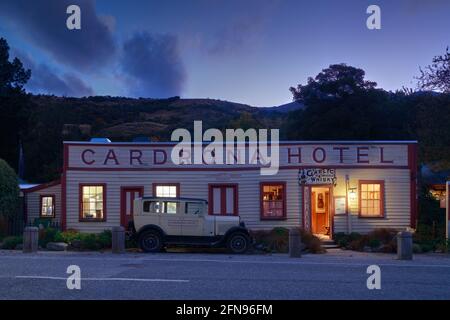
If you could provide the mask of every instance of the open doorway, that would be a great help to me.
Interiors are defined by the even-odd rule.
[[[311,187],[311,224],[312,232],[322,238],[331,238],[331,221],[330,216],[331,208],[330,210],[331,205],[330,201],[331,197],[331,188],[328,186],[320,186],[316,187]]]

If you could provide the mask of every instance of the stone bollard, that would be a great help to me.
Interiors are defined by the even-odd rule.
[[[122,226],[112,227],[112,253],[124,253],[125,251],[125,230]]]
[[[292,258],[299,258],[301,257],[301,253],[302,247],[300,233],[298,229],[296,228],[292,228],[289,232],[289,256]]]
[[[413,256],[413,246],[412,235],[411,233],[406,231],[402,231],[397,234],[397,258],[400,260],[412,260]]]
[[[39,229],[36,227],[27,227],[24,229],[23,238],[23,253],[34,253],[38,251],[38,249]]]

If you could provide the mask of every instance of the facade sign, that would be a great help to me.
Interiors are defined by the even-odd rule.
[[[335,204],[334,205],[335,211],[335,215],[342,215],[346,214],[346,197],[344,196],[336,196],[338,197],[334,197]]]
[[[303,185],[306,184],[329,184],[336,185],[336,170],[329,168],[314,168],[310,169],[299,169],[299,183]]]

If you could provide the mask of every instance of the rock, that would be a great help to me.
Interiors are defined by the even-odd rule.
[[[66,250],[68,245],[66,243],[62,242],[49,242],[46,247],[48,250],[53,251],[64,251]]]
[[[15,250],[23,250],[23,245],[21,242],[19,245],[18,243],[15,247]]]
[[[74,240],[72,241],[71,242],[71,246],[76,249],[80,249],[81,247],[81,240]]]

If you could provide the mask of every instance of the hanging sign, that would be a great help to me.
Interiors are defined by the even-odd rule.
[[[335,215],[341,215],[346,214],[346,197],[344,196],[337,196],[335,197],[334,198],[335,203],[334,205]]]
[[[320,168],[313,168],[309,169],[299,169],[299,184],[329,184],[336,185],[336,169]]]

